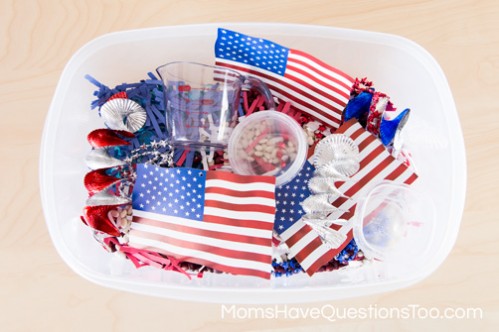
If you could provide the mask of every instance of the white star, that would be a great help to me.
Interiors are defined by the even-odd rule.
[[[279,230],[285,229],[284,228],[284,226],[283,225],[279,225]]]
[[[176,208],[174,211],[175,214],[178,214],[178,210]]]
[[[144,204],[140,204],[140,208],[144,208]]]
[[[280,219],[281,221],[285,221],[285,217],[281,217]]]

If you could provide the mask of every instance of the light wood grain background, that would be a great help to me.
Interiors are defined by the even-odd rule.
[[[363,330],[480,329],[492,330],[499,325],[499,214],[497,165],[499,159],[499,4],[496,0],[473,1],[298,1],[294,0],[274,1],[192,1],[128,1],[0,0],[0,331],[215,331],[258,330],[289,331]],[[93,38],[112,31],[169,25],[229,21],[236,22],[253,21],[301,23],[369,30],[398,34],[413,40],[428,50],[442,66],[451,86],[461,121],[467,150],[468,170],[467,202],[457,243],[445,263],[431,276],[415,286],[396,292],[332,303],[313,303],[300,306],[305,309],[328,304],[357,308],[373,305],[395,307],[416,304],[425,307],[481,307],[485,312],[482,320],[433,320],[429,319],[389,320],[344,320],[333,323],[323,319],[275,320],[249,320],[221,319],[221,306],[174,301],[120,292],[98,286],[79,277],[65,265],[52,246],[42,214],[38,183],[38,164],[40,141],[47,110],[63,67],[75,51]]]

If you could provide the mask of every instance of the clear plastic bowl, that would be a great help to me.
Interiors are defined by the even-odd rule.
[[[306,159],[308,146],[304,131],[296,121],[286,114],[275,111],[260,111],[244,118],[235,128],[229,139],[228,148],[228,156],[231,167],[235,173],[245,175],[263,175],[276,176],[276,185],[282,185],[292,180],[301,169]]]
[[[354,237],[358,246],[368,258],[377,259],[390,264],[404,264],[408,262],[415,264],[421,258],[427,255],[434,237],[435,223],[435,209],[432,201],[409,186],[387,182],[383,182],[372,189],[358,204],[355,214]]]

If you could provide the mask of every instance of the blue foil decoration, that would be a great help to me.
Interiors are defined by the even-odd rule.
[[[357,119],[364,128],[366,124],[367,117],[373,96],[371,92],[364,91],[349,101],[343,113],[344,118],[344,122],[354,118]]]
[[[380,138],[383,144],[386,146],[390,145],[393,141],[397,131],[401,130],[407,121],[411,110],[407,108],[403,111],[395,118],[391,120],[387,120],[383,117],[380,124]]]

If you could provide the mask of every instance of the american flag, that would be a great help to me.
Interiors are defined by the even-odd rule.
[[[300,204],[304,200],[309,197],[311,193],[308,187],[308,181],[313,176],[315,169],[313,165],[311,165],[309,161],[306,161],[300,172],[288,183],[276,188],[276,213],[274,226],[274,230],[279,234],[281,234],[302,217],[305,213]]]
[[[340,126],[342,112],[348,102],[354,79],[341,71],[302,51],[290,49],[265,39],[258,38],[219,28],[215,48],[216,64],[258,77],[267,84],[272,93],[279,101],[290,102],[295,108],[336,129]]]
[[[361,158],[359,171],[345,182],[337,182],[338,189],[351,199],[339,197],[333,202],[334,206],[347,212],[335,212],[330,216],[334,219],[340,218],[350,220],[353,216],[357,200],[362,197],[376,184],[384,180],[392,181],[399,183],[411,184],[417,179],[417,175],[405,165],[393,158],[379,140],[362,128],[354,118],[342,125],[334,134],[344,134],[352,138],[359,148]],[[281,234],[281,238],[289,246],[291,255],[294,256],[307,273],[311,275],[338,254],[353,238],[352,223],[349,222],[342,226],[331,226],[346,236],[346,240],[338,248],[331,250],[324,244],[312,228],[299,220]]]
[[[186,168],[163,168],[151,165],[137,164],[137,177],[132,197],[133,217],[129,240],[130,245],[137,248],[150,250],[174,257],[180,260],[200,264],[221,271],[233,274],[270,278],[272,255],[272,234],[275,211],[275,178],[263,176],[243,176],[221,171],[208,171]]]

